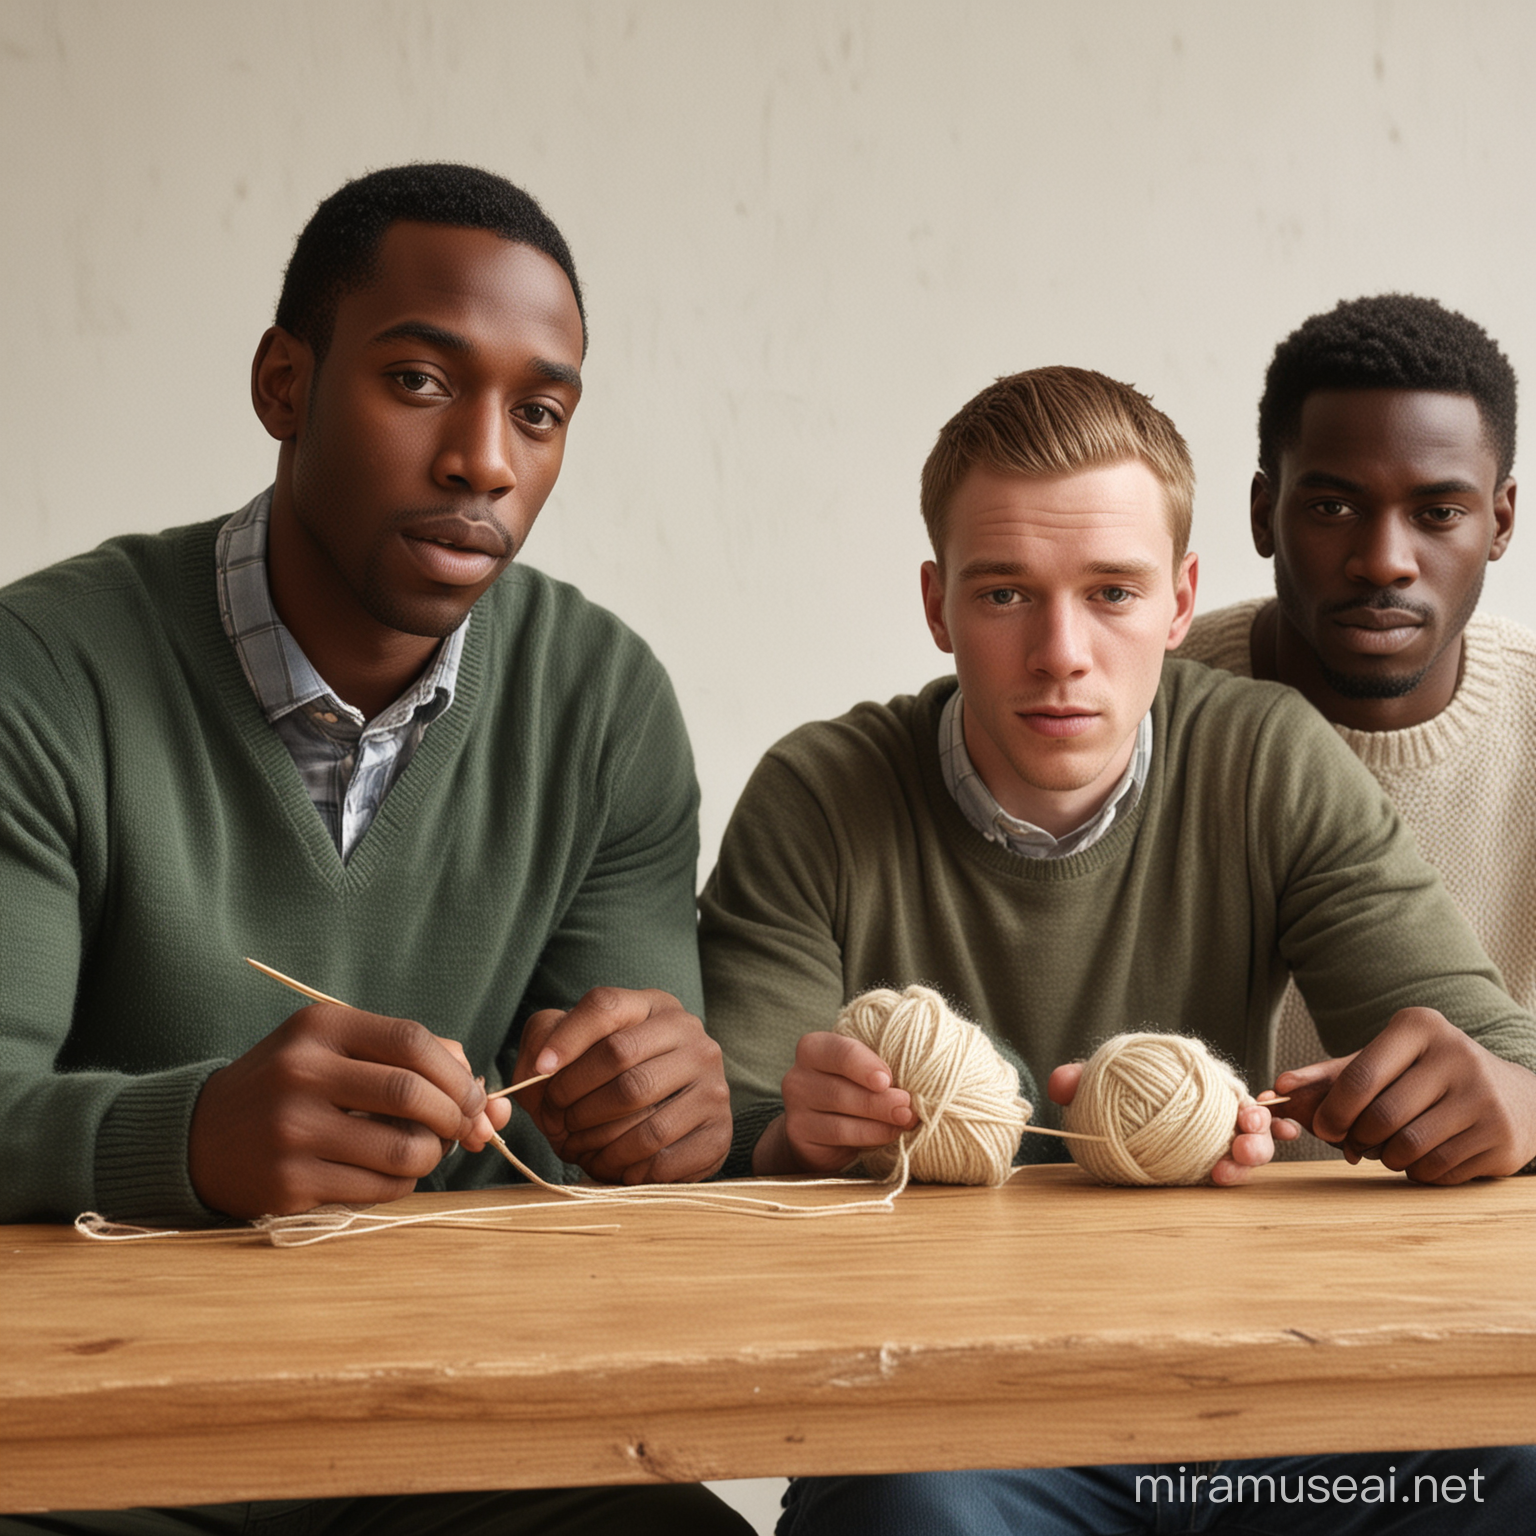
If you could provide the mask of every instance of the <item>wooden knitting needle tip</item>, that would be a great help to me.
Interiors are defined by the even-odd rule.
[[[1022,1129],[1030,1133],[1051,1135],[1063,1138],[1106,1143],[1110,1138],[1085,1133],[1054,1129],[1026,1124]],[[1268,1108],[1275,1105],[1289,1102],[1289,1096],[1255,1101],[1258,1106]]]
[[[555,1074],[548,1073],[531,1077],[509,1086],[498,1090],[487,1095],[488,1100],[501,1098],[517,1092],[525,1088],[547,1080]]]
[[[1023,1131],[1035,1134],[1044,1134],[1069,1139],[1075,1139],[1096,1142],[1107,1142],[1109,1138],[1093,1134],[1054,1129],[1025,1124],[1022,1128]]]
[[[338,999],[306,985],[289,976],[250,957],[245,957],[247,963],[271,978],[314,1001],[345,1007],[351,1007]]]

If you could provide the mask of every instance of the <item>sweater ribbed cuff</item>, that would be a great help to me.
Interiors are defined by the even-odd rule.
[[[731,1149],[716,1178],[743,1178],[753,1176],[752,1159],[756,1144],[770,1123],[783,1113],[783,1104],[778,1101],[761,1101],[749,1105],[734,1115],[734,1125]]]
[[[206,1080],[228,1062],[203,1061],[161,1073],[130,1079],[107,1112],[97,1136],[95,1159],[96,1204],[102,1215],[118,1220],[207,1225],[222,1218],[202,1204],[193,1190],[188,1163],[188,1138],[193,1110]]]

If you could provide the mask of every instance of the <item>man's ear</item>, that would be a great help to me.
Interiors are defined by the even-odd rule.
[[[1176,649],[1185,638],[1195,613],[1195,598],[1198,581],[1198,557],[1193,551],[1185,554],[1175,578],[1175,590],[1176,606],[1166,645],[1167,650]]]
[[[1516,484],[1513,478],[1508,478],[1496,491],[1494,501],[1495,534],[1491,544],[1488,559],[1492,561],[1500,559],[1507,548],[1514,532]]]
[[[306,415],[308,391],[314,370],[313,354],[308,344],[280,327],[272,326],[261,337],[253,360],[251,378],[252,401],[256,414],[269,435],[281,443],[295,437]]]
[[[942,573],[936,561],[924,561],[921,570],[921,583],[925,615],[931,634],[940,651],[953,654],[953,648],[944,615],[944,581]]]
[[[1250,488],[1250,526],[1255,549],[1262,558],[1271,558],[1274,553],[1274,541],[1272,525],[1273,504],[1268,476],[1261,470],[1255,472]]]

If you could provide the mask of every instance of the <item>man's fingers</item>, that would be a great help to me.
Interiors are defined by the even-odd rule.
[[[916,1123],[910,1096],[906,1090],[892,1087],[871,1091],[848,1077],[802,1066],[797,1062],[783,1078],[783,1094],[785,1102],[812,1113],[873,1121],[902,1130]]]
[[[1084,1067],[1082,1062],[1062,1064],[1053,1070],[1048,1081],[1047,1092],[1053,1103],[1063,1106],[1070,1104],[1074,1099],[1080,1083]]]
[[[555,1074],[583,1057],[594,1045],[612,1035],[641,1024],[653,1016],[674,1012],[688,1018],[675,998],[659,991],[598,988],[589,991],[575,1006],[561,1015],[550,1009],[532,1017],[528,1026],[544,1037],[528,1063],[534,1075]],[[528,1054],[520,1051],[520,1064]]]
[[[1356,1148],[1369,1144],[1362,1135],[1352,1135],[1353,1126],[1375,1099],[1418,1061],[1439,1027],[1450,1028],[1443,1016],[1427,1008],[1401,1009],[1368,1046],[1343,1061],[1331,1088],[1313,1114],[1313,1131],[1324,1139],[1339,1144],[1350,1134]]]
[[[417,1124],[444,1141],[460,1141],[473,1134],[479,1115],[467,1115],[458,1101],[424,1076],[408,1068],[338,1057],[329,1077],[326,1095],[338,1109]]]
[[[561,1157],[579,1162],[590,1175],[607,1182],[672,1181],[705,1177],[719,1166],[729,1149],[729,1121],[719,1114],[712,1092],[704,1084],[694,1084],[618,1127],[604,1126],[591,1133],[595,1142],[606,1135],[611,1137],[590,1151],[576,1146],[578,1138],[569,1138],[556,1145]]]
[[[827,1030],[804,1034],[796,1045],[796,1065],[801,1068],[842,1078],[870,1092],[878,1093],[893,1087],[893,1077],[889,1068],[876,1052],[862,1042]]]
[[[485,1107],[484,1085],[474,1077],[461,1047],[455,1042],[444,1041],[415,1021],[349,1010],[352,1022],[342,1041],[347,1053],[368,1062],[397,1067],[422,1078],[455,1103],[465,1117],[473,1117]]]

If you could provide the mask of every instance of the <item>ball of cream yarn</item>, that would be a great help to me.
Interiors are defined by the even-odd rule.
[[[1081,1167],[1100,1182],[1121,1185],[1189,1185],[1204,1182],[1234,1139],[1236,1114],[1247,1096],[1244,1084],[1196,1038],[1160,1033],[1127,1033],[1110,1038],[1088,1059],[1074,1100],[1064,1111],[1067,1129],[1105,1137],[1105,1142],[1069,1142],[1072,1156]]]
[[[1000,1056],[983,1030],[951,1011],[939,993],[915,984],[900,993],[887,989],[871,990],[848,1003],[836,1021],[835,1031],[870,1046],[889,1068],[895,1085],[909,1092],[919,1123],[896,1143],[866,1152],[860,1162],[873,1178],[890,1178],[900,1166],[904,1144],[911,1178],[920,1182],[998,1186],[1008,1178],[1032,1106],[1020,1096],[1017,1070]]]

